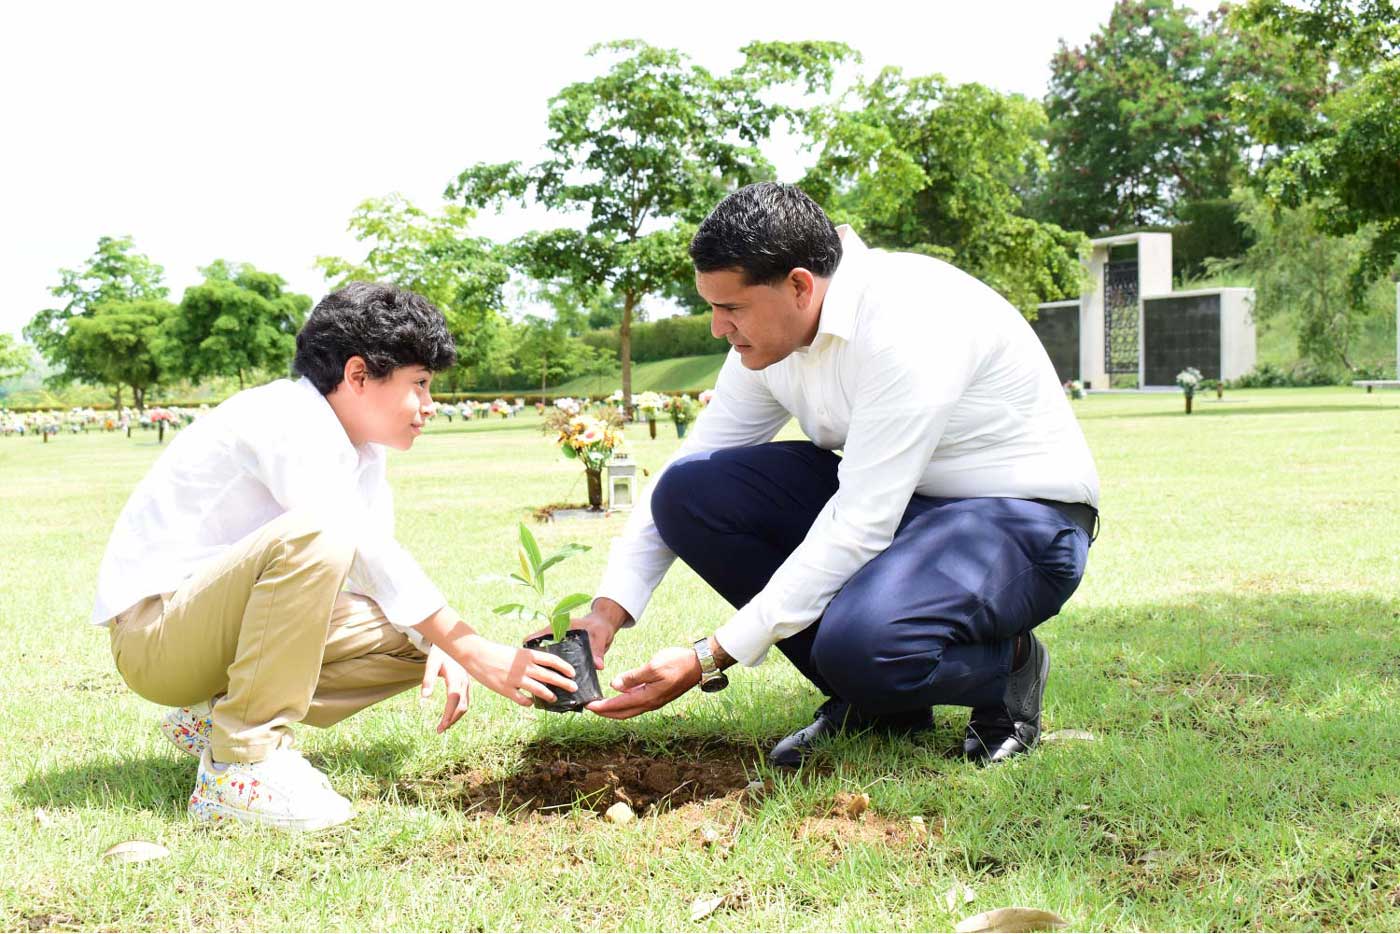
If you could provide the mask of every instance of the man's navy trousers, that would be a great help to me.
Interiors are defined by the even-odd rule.
[[[1088,534],[1054,507],[1029,500],[1006,498],[943,498],[914,495],[907,506],[891,545],[848,579],[815,624],[776,644],[796,667],[825,694],[848,701],[862,716],[891,717],[937,705],[1000,706],[1017,636],[1057,614],[1083,577],[1090,540]],[[661,476],[651,498],[652,515],[662,541],[735,608],[747,605],[803,540],[821,510],[837,490],[839,456],[807,442],[778,442],[688,455],[672,464]]]

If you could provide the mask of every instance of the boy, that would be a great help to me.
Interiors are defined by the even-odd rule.
[[[523,705],[552,697],[549,686],[574,691],[571,667],[553,656],[490,642],[472,631],[394,538],[392,498],[386,481],[384,446],[407,451],[434,410],[429,391],[433,373],[455,364],[455,348],[441,313],[422,297],[386,284],[353,283],[321,300],[296,338],[295,381],[282,380],[239,393],[181,432],[137,488],[119,517],[100,570],[94,622],[109,626],[116,668],[138,695],[176,709],[161,726],[168,739],[201,761],[188,811],[196,821],[241,820],[300,830],[321,829],[350,819],[352,807],[291,745],[291,723],[326,727],[418,683],[427,694],[439,675],[447,683],[448,699],[438,732],[450,727],[466,709],[468,676]]]

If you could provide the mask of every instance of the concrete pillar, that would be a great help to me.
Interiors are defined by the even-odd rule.
[[[1080,380],[1087,387],[1098,389],[1111,388],[1106,370],[1103,277],[1109,249],[1107,244],[1094,242],[1087,263],[1087,281],[1080,298]]]

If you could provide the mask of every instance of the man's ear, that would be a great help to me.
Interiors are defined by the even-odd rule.
[[[800,266],[790,271],[788,279],[789,286],[793,289],[795,299],[799,307],[805,308],[812,300],[815,288],[814,275],[808,270]]]
[[[342,374],[344,383],[351,391],[358,394],[362,392],[369,375],[366,364],[363,358],[357,355],[353,355],[347,359]]]

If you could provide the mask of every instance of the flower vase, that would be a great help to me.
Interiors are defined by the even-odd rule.
[[[676,430],[678,438],[684,438],[689,423],[681,422],[675,422]]]
[[[593,510],[602,510],[602,482],[601,469],[586,468],[586,473],[588,489],[589,507]]]
[[[651,440],[656,440],[656,420],[649,416],[647,420]]]
[[[1185,411],[1188,415],[1192,413],[1193,396],[1189,394],[1185,396]]]

